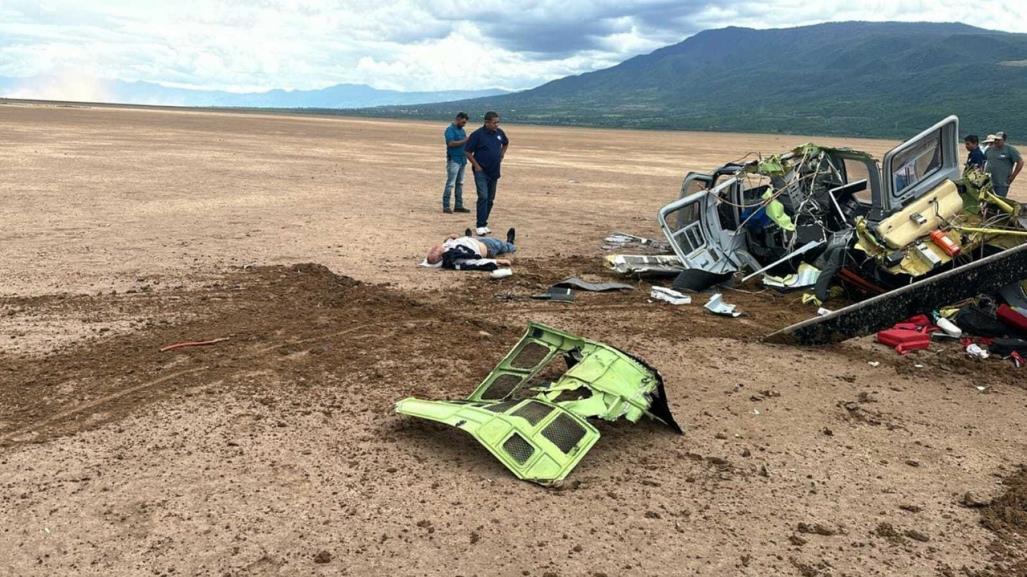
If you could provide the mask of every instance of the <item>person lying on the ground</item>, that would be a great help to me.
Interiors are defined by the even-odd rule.
[[[472,237],[469,228],[461,238],[454,233],[442,243],[431,247],[428,252],[425,260],[428,265],[457,270],[469,270],[492,271],[502,267],[507,267],[511,264],[510,260],[495,258],[501,255],[515,252],[515,231],[512,227],[507,233],[505,242],[491,237]]]

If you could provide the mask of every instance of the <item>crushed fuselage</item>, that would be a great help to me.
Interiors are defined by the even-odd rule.
[[[879,294],[1025,242],[1027,233],[1020,217],[1021,205],[995,196],[987,175],[974,169],[961,174],[958,147],[958,119],[953,115],[887,153],[880,164],[868,154],[852,150],[805,144],[787,153],[724,166],[710,174],[690,173],[683,182],[681,198],[661,209],[658,218],[663,231],[685,267],[723,276],[744,271],[766,273],[778,284],[788,275],[817,269],[814,291],[820,301],[828,299],[831,287],[841,285],[865,295]]]

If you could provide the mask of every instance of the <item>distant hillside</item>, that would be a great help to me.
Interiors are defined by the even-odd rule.
[[[760,30],[733,28],[704,31],[679,43],[600,71],[559,79],[528,91],[458,102],[359,111],[363,114],[447,118],[460,108],[478,115],[488,109],[500,111],[505,120],[532,123],[724,131],[771,132],[899,137],[911,135],[947,115],[959,114],[963,129],[984,133],[1006,129],[1014,141],[1027,142],[1027,35],[989,31],[960,24],[846,22],[785,29]]]
[[[59,77],[0,78],[0,97],[54,100],[67,100],[154,105],[212,107],[279,108],[355,108],[402,104],[407,105],[472,98],[505,93],[499,89],[429,92],[406,92],[376,89],[366,85],[341,84],[315,90],[272,90],[264,92],[240,93],[173,88],[146,82],[126,82],[114,80],[100,80],[72,75]]]

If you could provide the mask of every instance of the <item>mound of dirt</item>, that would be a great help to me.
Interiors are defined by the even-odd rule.
[[[504,332],[486,323],[450,319],[446,312],[385,287],[362,283],[317,264],[257,267],[233,272],[199,290],[173,290],[115,295],[100,301],[93,297],[70,297],[59,302],[63,312],[80,307],[85,314],[102,318],[129,302],[142,318],[156,318],[159,313],[182,311],[182,321],[147,322],[142,330],[94,341],[88,340],[48,355],[45,363],[30,354],[5,359],[5,370],[0,376],[0,445],[37,441],[98,426],[202,382],[219,381],[239,372],[277,370],[282,358],[303,358],[288,365],[290,377],[302,382],[316,380],[327,366],[361,372],[373,358],[416,358],[443,326],[475,325],[450,333],[451,345],[474,351],[478,331]],[[163,352],[159,349],[171,343],[227,339],[210,346]]]
[[[291,286],[289,292],[296,300],[305,301],[311,306],[317,308],[329,307],[338,308],[346,306],[349,291],[364,284],[359,281],[347,276],[335,274],[324,265],[313,263],[302,263],[284,267],[259,267],[255,269],[257,273],[276,279]]]
[[[989,529],[998,533],[1014,533],[1027,536],[1027,466],[1021,466],[1018,471],[1004,481],[1006,491],[981,510],[982,520],[982,525]]]
[[[1021,465],[1018,470],[1003,481],[1005,491],[990,502],[980,508],[981,524],[996,534],[996,538],[989,548],[992,554],[991,563],[986,570],[967,573],[972,577],[1027,577],[1027,466]]]

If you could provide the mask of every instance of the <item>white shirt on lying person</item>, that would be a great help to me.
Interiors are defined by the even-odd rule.
[[[471,270],[492,271],[499,268],[495,259],[488,258],[487,248],[485,244],[471,237],[464,236],[453,239],[448,239],[443,244],[441,267],[457,270]]]

